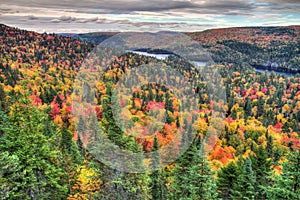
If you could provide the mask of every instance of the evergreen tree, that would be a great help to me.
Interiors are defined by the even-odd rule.
[[[236,120],[237,118],[237,109],[234,109],[231,114],[232,119]]]
[[[170,115],[168,110],[165,111],[165,117],[167,125],[168,124],[172,124],[174,121],[173,117],[171,116]]]
[[[170,186],[171,190],[169,194],[169,199],[189,199],[193,200],[200,199],[216,199],[217,195],[216,188],[211,170],[205,156],[204,157],[202,144],[197,138],[190,147],[178,161],[178,163],[174,169],[171,176],[173,180]]]
[[[73,140],[72,135],[68,129],[67,128],[65,124],[63,124],[61,131],[61,136],[60,147],[62,152],[64,156],[69,157],[67,158],[71,160],[70,162],[79,164],[80,162],[81,164],[82,159],[80,155],[80,150]],[[66,161],[66,158],[65,159]]]
[[[132,169],[144,167],[143,162],[143,155],[141,146],[133,138],[124,135],[124,133],[121,129],[116,123],[113,116],[111,105],[111,97],[108,95],[102,97],[103,99],[102,106],[103,104],[103,119],[101,122],[101,126],[107,137],[111,142],[103,150],[103,146],[98,147],[96,142],[93,149],[89,148],[89,149],[93,155],[102,155],[106,151],[114,151],[115,146],[125,150],[129,153],[131,152],[140,157],[140,163],[133,162],[131,166],[121,166],[124,164],[117,161],[110,164],[114,164],[119,166],[107,166],[103,164],[101,166],[101,172],[102,176],[98,177],[104,182],[103,187],[102,185],[100,194],[94,199],[114,199],[118,200],[127,199],[131,200],[138,199],[149,199],[149,175],[145,173],[127,173],[125,168],[123,172],[118,169],[121,167],[132,167]],[[98,140],[102,141],[102,135]],[[119,101],[116,98],[115,101]]]
[[[293,152],[288,155],[288,160],[283,165],[282,174],[280,175],[275,175],[271,172],[271,178],[275,176],[275,178],[273,186],[267,186],[263,187],[264,190],[268,199],[288,199],[299,200],[300,198],[300,167],[299,169],[300,163],[300,154],[298,149],[296,152]]]
[[[68,130],[65,124],[63,124],[61,132],[61,146],[60,144],[62,151],[63,152],[67,152],[69,153],[71,149],[72,141],[72,136]]]
[[[272,136],[269,136],[268,131],[268,129],[266,132],[267,146],[266,148],[267,152],[269,158],[272,158],[273,156],[273,141]]]
[[[263,113],[264,101],[262,97],[260,97],[257,104],[258,104],[257,107],[257,114],[258,116],[257,117],[261,116]]]
[[[158,151],[158,141],[157,137],[155,137],[152,151],[153,151],[153,155],[151,163],[153,171],[152,172],[150,176],[151,179],[150,186],[151,191],[152,199],[160,200],[165,199],[165,186],[165,182],[163,174],[163,169],[160,169],[161,167],[160,155]]]
[[[246,119],[251,116],[252,116],[252,104],[250,99],[248,98],[246,98],[245,109],[244,107],[245,112],[244,117]]]
[[[282,128],[282,132],[287,133],[291,132],[290,131],[290,127],[288,126],[290,126],[289,122],[287,122],[283,124]]]
[[[0,85],[0,112],[1,110],[4,111],[6,110],[6,95],[4,90],[1,84]]]
[[[4,120],[5,122],[1,128],[5,132],[4,136],[0,139],[0,144],[1,164],[4,168],[11,165],[10,171],[2,171],[0,178],[1,185],[5,188],[2,192],[9,191],[5,194],[5,198],[10,199],[62,199],[66,197],[67,189],[66,185],[62,182],[64,176],[61,168],[57,168],[56,165],[59,164],[56,148],[51,146],[53,138],[48,138],[43,131],[45,130],[44,125],[45,114],[41,111],[34,107],[31,107],[29,100],[24,99],[20,99],[18,104],[12,107],[12,115],[8,117]],[[21,175],[16,179],[16,174]]]
[[[257,147],[259,148],[254,149],[255,155],[253,156],[251,156],[252,163],[252,167],[255,173],[256,179],[256,183],[255,188],[257,192],[256,198],[259,199],[264,199],[265,197],[265,193],[262,187],[270,184],[270,179],[269,181],[268,175],[271,171],[271,159],[268,158],[268,154],[266,150],[261,146]]]
[[[154,97],[154,96],[152,88],[152,84],[147,85],[150,87],[148,87],[149,91],[149,100],[152,101],[153,101]]]
[[[4,90],[1,84],[0,85],[0,128],[2,125],[3,121],[3,117],[6,112],[6,95]],[[0,139],[4,133],[4,131],[0,129]]]
[[[239,173],[240,175],[240,170],[238,166],[235,162],[231,161],[227,166],[221,168],[221,169],[218,173],[217,185],[217,189],[219,194],[219,197],[223,199],[230,199],[234,192],[233,187],[233,186],[237,184]]]
[[[295,132],[299,132],[298,121],[297,123],[296,119],[293,119],[292,123],[293,125],[293,131]]]
[[[179,128],[180,128],[181,125],[180,122],[178,115],[176,118],[176,127]]]
[[[250,158],[246,158],[248,159],[244,162],[243,168],[240,173],[236,182],[233,187],[233,194],[231,195],[233,199],[254,199],[255,195],[256,197],[255,185],[255,181],[256,183],[254,172],[252,169],[252,162]]]
[[[79,118],[79,121],[77,125],[77,139],[76,143],[79,151],[82,157],[86,156],[85,155],[85,148],[83,147],[83,143],[81,138],[85,136],[87,130],[88,130],[84,120],[83,119],[81,115]]]

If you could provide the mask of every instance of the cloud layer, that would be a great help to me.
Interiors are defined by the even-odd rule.
[[[20,0],[5,0],[0,3],[0,17],[1,23],[37,31],[40,32],[74,32],[79,33],[84,32],[107,31],[158,31],[162,30],[181,31],[190,31],[203,30],[209,28],[240,26],[256,26],[279,25],[298,25],[300,21],[300,1],[292,0],[285,1],[281,0],[258,0],[249,2],[244,0],[219,0],[215,1],[203,0],[118,0],[88,0],[84,1],[70,0],[54,0],[50,1],[40,0],[33,0],[25,2]]]

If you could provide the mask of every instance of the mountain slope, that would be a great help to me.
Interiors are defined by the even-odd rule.
[[[266,69],[272,69],[278,71],[299,72],[300,68],[300,26],[289,26],[285,27],[254,27],[228,28],[207,30],[202,32],[186,33],[187,34],[197,41],[211,53],[215,62],[220,63],[247,63],[256,66],[260,66]],[[100,33],[89,33],[76,35],[76,38],[96,44],[100,44],[101,42],[117,33]]]

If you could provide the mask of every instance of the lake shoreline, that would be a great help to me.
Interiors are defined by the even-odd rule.
[[[281,67],[275,67],[262,65],[254,64],[250,64],[253,68],[266,71],[274,71],[276,73],[281,73],[295,75],[299,73],[300,73],[300,69],[293,69]]]

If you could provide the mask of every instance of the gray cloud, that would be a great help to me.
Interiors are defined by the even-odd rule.
[[[43,29],[50,30],[56,30],[62,32],[68,32],[77,28],[84,30],[102,29],[107,31],[134,30],[148,30],[152,31],[159,30],[174,30],[187,31],[207,28],[252,25],[263,25],[283,22],[284,25],[289,24],[299,24],[300,20],[294,19],[288,16],[292,13],[300,15],[300,1],[292,0],[285,1],[281,0],[254,0],[250,2],[243,0],[218,0],[214,1],[208,0],[87,0],[83,1],[71,0],[33,0],[25,2],[22,0],[2,0],[0,4],[0,20],[4,23],[9,23],[19,25],[25,24],[37,30]],[[295,15],[290,15],[293,17],[299,17]]]
[[[165,26],[174,26],[178,27],[184,25],[185,25],[185,23],[179,22],[163,22],[159,23],[155,22],[135,22],[128,20],[110,20],[102,18],[96,18],[98,17],[92,18],[88,18],[82,19],[84,18],[79,18],[67,16],[61,16],[61,17],[53,19],[50,19],[50,22],[53,23],[68,23],[72,22],[82,24],[92,23],[103,24],[112,24],[127,25],[131,25],[137,27],[150,26],[154,27]],[[27,18],[30,20],[33,20],[37,18],[33,16],[32,16]],[[193,25],[197,25],[199,24],[195,24]],[[192,25],[194,24],[189,24]]]
[[[92,0],[81,1],[73,0],[68,1],[54,0],[50,1],[40,0],[34,0],[25,2],[21,0],[4,0],[2,3],[14,5],[19,5],[39,7],[60,8],[88,8],[112,10],[127,11],[156,11],[173,9],[186,8],[191,8],[197,5],[189,1],[181,1],[149,0],[151,1],[143,0],[126,0],[128,1],[120,0],[100,0],[102,1]]]
[[[58,19],[61,21],[65,21],[65,22],[67,21],[72,22],[70,21],[74,21],[77,19],[75,17],[67,16],[62,16]]]
[[[218,0],[214,1],[208,0],[195,0],[191,1],[181,0],[100,0],[87,0],[83,1],[71,0],[54,0],[50,1],[42,0],[33,0],[25,2],[22,0],[4,0],[2,3],[13,5],[48,8],[62,9],[74,9],[74,12],[90,14],[104,14],[108,13],[117,14],[124,14],[136,11],[162,12],[164,11],[175,10],[182,11],[187,10],[192,13],[211,14],[222,14],[237,15],[235,14],[247,15],[259,8],[264,7],[264,9],[270,11],[278,9],[285,11],[296,11],[299,7],[299,1],[294,0],[290,0],[283,2],[283,0],[258,0],[249,2],[245,0]],[[66,10],[67,13],[71,11]]]
[[[68,9],[72,8],[76,9],[80,8],[81,10],[88,9],[98,9],[98,11],[89,11],[92,12],[105,13],[113,11],[119,13],[125,13],[135,11],[162,11],[178,9],[182,10],[187,9],[201,9],[201,12],[209,11],[207,13],[215,12],[220,11],[229,11],[230,9],[247,10],[255,8],[255,7],[246,1],[242,0],[219,0],[215,1],[205,0],[184,1],[160,0],[103,0],[100,1],[96,0],[87,0],[83,1],[71,0],[68,1],[58,0],[47,1],[43,0],[37,0],[27,1],[25,4],[23,0],[11,0],[9,1],[5,0],[5,4],[30,6],[37,7],[59,8],[61,9],[68,8]]]
[[[28,18],[28,20],[37,20],[39,18],[33,15],[29,15]]]

